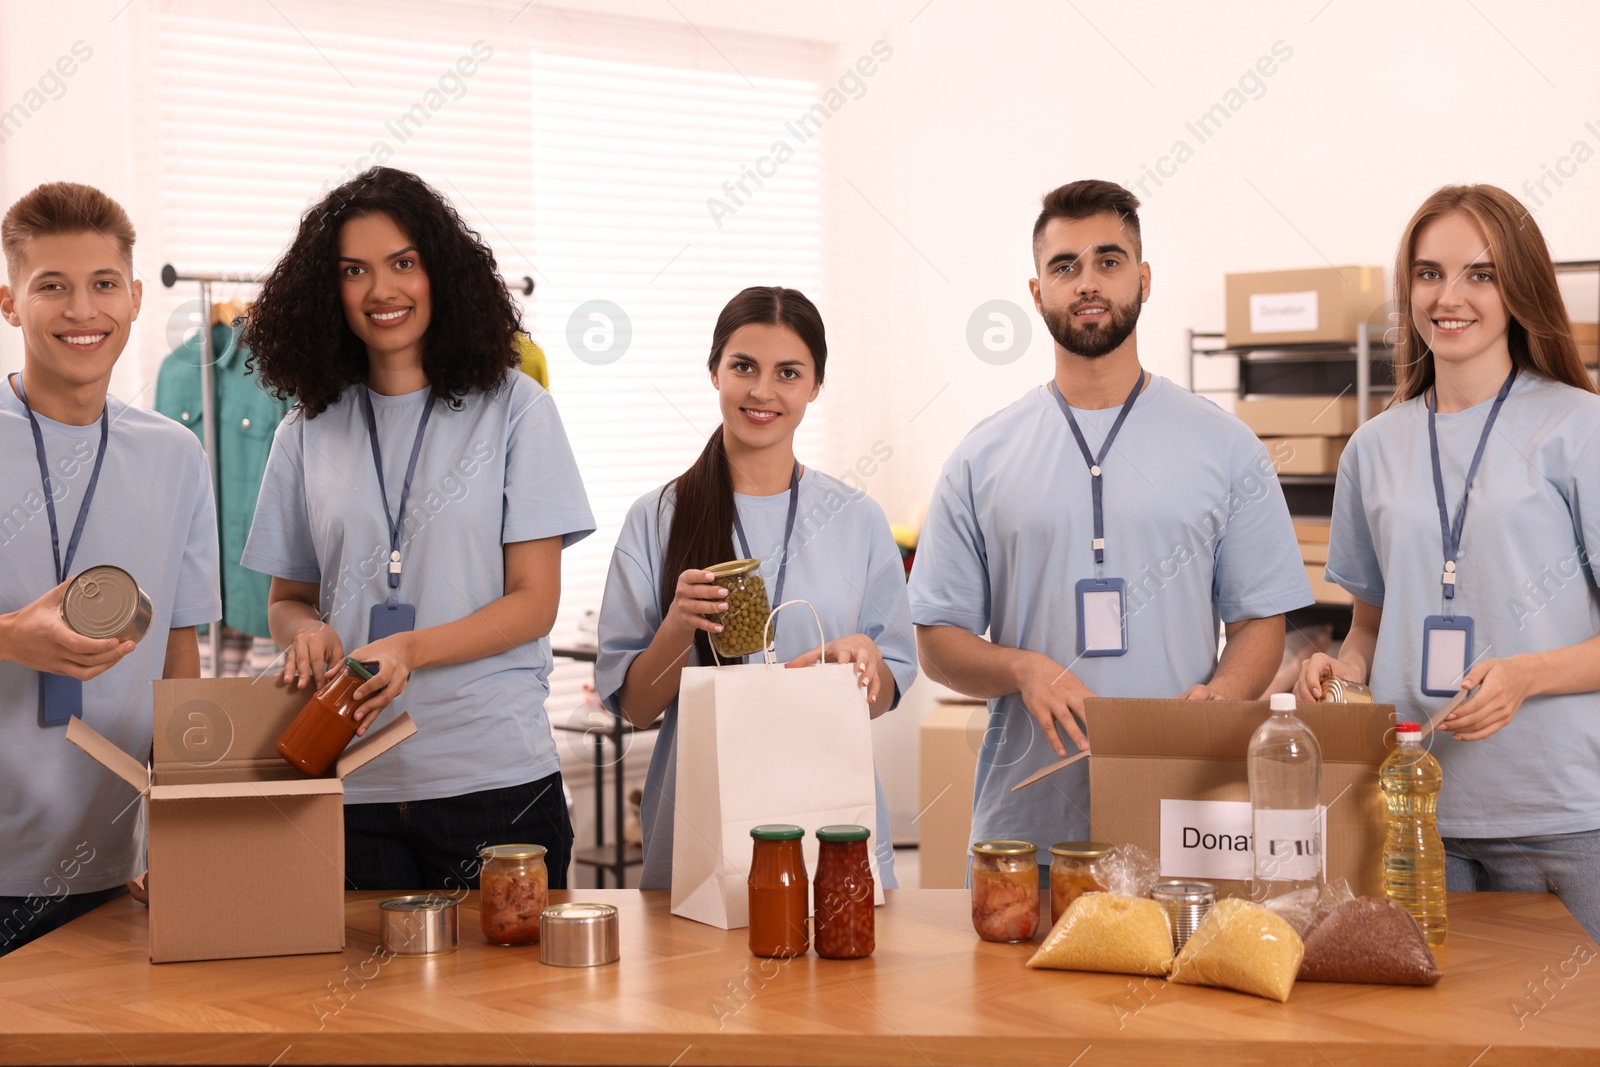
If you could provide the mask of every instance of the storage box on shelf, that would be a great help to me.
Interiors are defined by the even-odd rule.
[[[1270,345],[1319,343],[1353,344],[1359,324],[1369,324],[1380,314],[1387,297],[1384,268],[1372,266],[1347,266],[1230,274],[1225,275],[1226,343],[1231,348]]]

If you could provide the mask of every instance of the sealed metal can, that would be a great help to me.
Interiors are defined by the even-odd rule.
[[[613,905],[576,902],[547,906],[541,912],[540,962],[551,966],[574,967],[600,966],[616,962],[620,958],[618,909]]]
[[[1174,950],[1180,951],[1205,916],[1217,902],[1217,889],[1213,883],[1195,880],[1163,879],[1156,882],[1149,896],[1160,904],[1167,915],[1173,936]]]
[[[456,901],[442,895],[422,894],[391,898],[380,903],[380,946],[392,956],[434,956],[456,951],[458,946],[458,918]]]
[[[62,606],[62,616],[67,625],[79,634],[90,638],[137,642],[146,634],[152,619],[152,606],[149,598],[127,571],[113,565],[98,565],[82,571],[70,581],[65,591]]]
[[[1327,703],[1368,704],[1375,703],[1370,687],[1361,683],[1329,676],[1321,681],[1322,693],[1320,702]]]

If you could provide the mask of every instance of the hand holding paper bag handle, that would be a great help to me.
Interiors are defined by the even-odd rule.
[[[886,711],[892,703],[896,683],[877,644],[865,634],[858,633],[827,642],[814,607],[804,600],[791,600],[779,605],[769,615],[764,635],[767,646],[763,653],[769,664],[776,661],[771,626],[778,611],[795,604],[805,604],[817,620],[819,637],[823,639],[818,648],[786,663],[784,667],[793,668],[807,667],[826,662],[855,664],[859,683],[867,692],[870,714],[874,718]],[[879,701],[886,694],[890,699]]]

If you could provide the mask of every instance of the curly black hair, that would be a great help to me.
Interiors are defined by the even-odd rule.
[[[469,391],[493,392],[504,384],[510,369],[518,365],[513,338],[520,328],[518,309],[500,274],[492,251],[440,193],[412,172],[375,166],[335,189],[303,215],[291,245],[265,279],[241,338],[252,354],[249,366],[278,399],[295,398],[310,418],[334,404],[347,387],[367,380],[368,362],[365,346],[347,325],[339,294],[339,234],[344,221],[378,214],[389,216],[417,248],[431,285],[432,313],[423,341],[423,372],[438,394],[457,407]]]

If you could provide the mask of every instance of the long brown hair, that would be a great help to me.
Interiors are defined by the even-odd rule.
[[[724,429],[719,425],[692,466],[669,485],[675,503],[664,555],[660,591],[661,610],[665,615],[672,603],[679,574],[693,567],[706,567],[735,558],[732,531],[735,514],[735,501],[730,470],[724,446]],[[798,336],[813,357],[817,385],[824,383],[827,349],[823,321],[815,305],[800,291],[771,285],[746,288],[726,304],[716,321],[707,367],[713,374],[732,335],[743,326],[755,324],[786,326]],[[694,634],[700,663],[711,662],[710,643],[704,630]],[[658,519],[668,497],[664,491],[658,505]]]
[[[1468,214],[1484,232],[1495,268],[1494,281],[1509,314],[1507,342],[1514,367],[1591,392],[1596,390],[1577,348],[1546,242],[1530,213],[1508,192],[1490,184],[1442,186],[1425,200],[1406,227],[1398,249],[1395,271],[1395,308],[1399,322],[1395,362],[1395,404],[1426,393],[1436,379],[1433,355],[1415,325],[1411,310],[1412,267],[1418,236],[1423,227],[1447,213],[1458,211]]]

